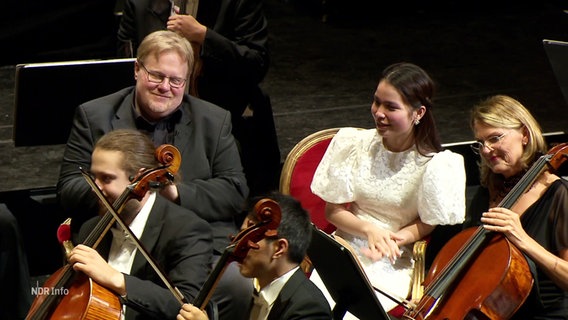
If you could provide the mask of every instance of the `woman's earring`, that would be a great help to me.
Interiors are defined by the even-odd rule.
[[[418,120],[417,118],[414,122],[414,125],[418,125],[420,122],[419,118]]]

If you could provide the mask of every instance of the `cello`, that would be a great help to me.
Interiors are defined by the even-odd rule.
[[[116,294],[99,285],[83,273],[74,271],[71,264],[67,263],[48,278],[43,286],[46,290],[41,291],[46,293],[38,295],[34,300],[26,318],[28,320],[59,319],[121,319],[122,307]],[[117,212],[121,211],[128,200],[133,199],[141,200],[150,188],[157,187],[162,184],[171,182],[181,163],[179,150],[171,145],[162,145],[156,149],[156,158],[162,165],[157,168],[146,170],[135,177],[132,182],[115,202],[112,206]],[[115,221],[113,214],[107,211],[82,244],[96,248],[104,236],[112,226]]]
[[[509,242],[503,234],[489,231],[482,227],[465,229],[451,239],[440,251],[434,260],[425,281],[424,295],[414,308],[408,309],[403,316],[404,319],[434,320],[443,319],[509,319],[522,305],[530,293],[534,281],[527,261],[521,251]],[[568,158],[568,144],[564,143],[554,147],[538,159],[499,204],[498,207],[511,208],[517,201],[545,171],[557,171]]]
[[[244,229],[233,238],[230,245],[226,247],[223,253],[192,304],[201,310],[205,310],[210,299],[219,281],[225,270],[230,263],[235,261],[241,263],[247,255],[250,249],[259,249],[258,242],[267,237],[273,237],[277,236],[277,229],[281,220],[281,210],[279,205],[276,201],[265,198],[258,201],[255,205],[253,210],[256,215],[258,222]]]

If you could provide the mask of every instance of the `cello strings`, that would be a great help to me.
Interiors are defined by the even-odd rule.
[[[449,262],[443,269],[435,280],[429,284],[425,290],[425,294],[437,299],[441,297],[454,282],[472,258],[475,252],[480,249],[482,243],[490,239],[489,235],[493,233],[480,226],[466,243]],[[542,155],[531,168],[498,205],[500,207],[510,208],[527,189],[533,184],[536,179],[546,168],[545,164],[550,159],[550,155]]]

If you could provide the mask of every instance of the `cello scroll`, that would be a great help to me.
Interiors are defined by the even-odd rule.
[[[551,149],[549,150],[548,154],[550,157],[548,160],[548,166],[551,170],[556,172],[561,168],[564,163],[564,162],[568,160],[568,143],[563,143],[555,146]]]
[[[133,182],[129,187],[130,192],[128,196],[139,200],[143,198],[147,191],[152,188],[157,188],[172,182],[174,179],[174,175],[178,172],[181,162],[181,156],[179,151],[174,145],[165,144],[158,147],[155,152],[155,158],[163,165],[159,167],[146,170],[134,177]]]
[[[281,217],[281,213],[279,205],[275,201],[268,199],[262,199],[255,204],[254,211],[258,222],[242,231],[232,240],[232,244],[236,244],[233,253],[233,257],[234,261],[242,262],[250,249],[258,249],[257,242],[267,237],[273,237],[277,236],[277,228],[280,223]]]

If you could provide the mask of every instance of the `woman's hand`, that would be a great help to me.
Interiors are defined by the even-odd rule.
[[[362,248],[361,252],[371,260],[376,261],[386,257],[394,264],[399,256],[400,258],[401,252],[399,247],[396,242],[402,240],[394,233],[377,227],[368,222],[366,234],[368,242],[368,248]]]
[[[484,228],[490,231],[501,232],[516,246],[522,250],[524,245],[529,237],[521,225],[520,218],[518,214],[508,209],[500,207],[492,208],[487,212],[483,213],[481,220]]]
[[[368,240],[368,248],[361,248],[361,253],[374,261],[378,261],[384,257],[388,257],[394,263],[401,254],[397,242],[404,240],[394,233],[380,228],[369,222],[362,220],[350,211],[351,203],[340,204],[326,203],[325,212],[326,210],[326,218],[338,228],[345,232]]]

